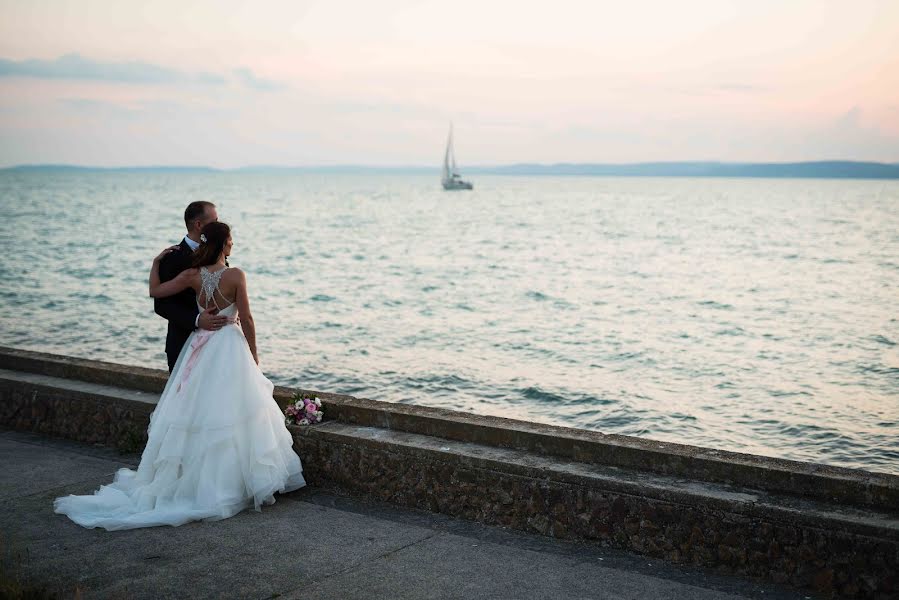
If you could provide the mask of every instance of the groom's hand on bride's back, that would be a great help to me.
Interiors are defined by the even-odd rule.
[[[220,329],[226,324],[228,320],[227,317],[218,315],[218,309],[211,307],[200,313],[198,320],[198,328],[213,331]]]

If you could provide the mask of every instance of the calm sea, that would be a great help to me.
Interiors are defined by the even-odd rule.
[[[0,345],[165,369],[165,322],[153,313],[146,282],[152,256],[183,236],[182,209],[192,200],[214,200],[221,219],[235,226],[232,265],[247,271],[263,369],[274,382],[395,402],[427,405],[836,465],[899,473],[899,181],[514,177],[477,177],[475,192],[444,193],[433,176],[209,173],[1,172],[0,177]]]

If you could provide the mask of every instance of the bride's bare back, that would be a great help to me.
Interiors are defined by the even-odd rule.
[[[187,286],[195,291],[198,305],[203,308],[215,308],[223,310],[232,304],[237,303],[239,299],[239,293],[246,281],[245,274],[238,268],[221,267],[213,270],[205,267],[187,269],[183,275],[186,279]],[[207,271],[205,277],[200,271],[205,269]]]
[[[198,305],[204,309],[212,307],[223,310],[236,302],[242,278],[238,276],[238,270],[222,266],[212,271],[207,267],[199,267],[191,279],[191,285],[196,293]]]

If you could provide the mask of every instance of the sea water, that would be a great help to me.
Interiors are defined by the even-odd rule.
[[[192,200],[213,200],[221,220],[234,226],[231,264],[246,271],[262,369],[277,384],[726,449],[899,473],[899,181],[569,177],[477,177],[473,192],[443,192],[436,176],[221,172],[8,171],[0,173],[0,345],[164,369],[166,322],[155,314],[146,288],[152,256],[184,236],[183,209]]]

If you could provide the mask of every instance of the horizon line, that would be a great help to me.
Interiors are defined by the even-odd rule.
[[[828,165],[865,165],[889,167],[899,167],[899,162],[877,161],[850,159],[817,159],[793,161],[733,161],[711,160],[663,160],[620,162],[593,162],[585,161],[535,162],[528,161],[511,163],[479,164],[468,165],[459,170],[496,170],[527,167],[532,168],[590,167],[617,168],[664,166],[705,166],[738,167]],[[439,171],[441,167],[433,164],[423,165],[410,164],[388,165],[349,163],[309,164],[249,164],[231,167],[219,167],[206,165],[172,164],[90,165],[70,163],[18,163],[0,167],[0,171],[36,169],[123,170],[198,170],[226,172],[257,169],[286,170],[317,170],[340,169],[381,170],[432,170]]]

